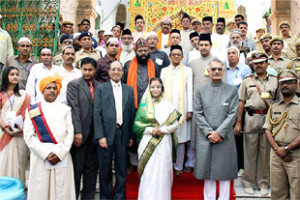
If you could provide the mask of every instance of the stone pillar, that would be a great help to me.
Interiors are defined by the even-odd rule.
[[[291,1],[291,6],[290,4],[291,12],[291,21],[290,19],[291,30],[292,34],[298,34],[296,35],[300,34],[300,12],[299,14],[300,8],[300,1]]]
[[[61,0],[61,5],[60,7],[61,11],[60,11],[62,15],[64,20],[72,21],[74,24],[75,32],[79,31],[77,30],[77,24],[81,22],[81,20],[85,18],[90,20],[91,24],[91,27],[90,32],[92,32],[95,36],[95,19],[97,18],[96,7],[96,1],[94,0]]]
[[[290,24],[290,0],[283,1],[279,0],[272,0],[271,3],[271,14],[269,18],[271,21],[272,36],[273,35],[279,35],[280,33],[278,26],[279,25],[281,21],[288,21]]]

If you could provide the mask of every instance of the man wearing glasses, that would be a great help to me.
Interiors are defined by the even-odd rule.
[[[32,68],[32,66],[38,63],[34,58],[34,57],[30,55],[32,51],[32,44],[30,40],[26,37],[21,37],[23,38],[20,38],[17,44],[18,44],[18,47],[19,55],[16,56],[14,55],[9,56],[7,60],[6,64],[4,68],[8,66],[13,66],[19,69],[19,88],[21,89],[25,89],[26,84],[30,69]]]
[[[184,66],[181,62],[183,58],[183,48],[179,45],[170,45],[170,55],[171,65],[161,70],[161,78],[163,82],[165,89],[164,96],[169,102],[173,104],[178,111],[182,114],[181,118],[179,119],[180,127],[175,133],[178,139],[177,155],[176,162],[174,165],[175,172],[178,177],[182,174],[184,165],[185,147],[191,138],[191,123],[193,108],[193,81],[192,68]],[[188,148],[187,156],[188,158],[186,166],[187,167],[191,168],[189,173],[194,166],[195,158],[194,156],[196,154]]]
[[[192,138],[192,147],[196,147],[196,165],[194,169],[194,174],[197,179],[205,180],[204,183],[204,199],[216,199],[216,181],[219,181],[219,195],[218,199],[229,200],[230,192],[230,180],[237,178],[237,157],[233,129],[236,118],[236,113],[238,105],[238,93],[235,87],[225,83],[222,80],[225,70],[224,63],[215,57],[210,64],[208,71],[211,80],[208,84],[198,87],[195,98],[194,111],[194,115],[197,125],[197,134],[195,138]]]
[[[82,30],[82,32],[80,33],[86,32],[90,34],[91,35],[92,35],[93,34],[89,33],[90,27],[91,29],[90,22],[88,19],[83,19],[80,24],[80,26]],[[97,48],[98,44],[96,39],[92,36],[91,37],[92,41],[92,46],[94,49]]]

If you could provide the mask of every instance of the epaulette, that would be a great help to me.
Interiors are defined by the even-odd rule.
[[[244,79],[249,78],[254,76],[253,72],[252,74],[247,75]]]

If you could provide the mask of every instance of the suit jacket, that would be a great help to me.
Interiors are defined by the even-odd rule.
[[[116,117],[115,102],[113,93],[113,89],[110,80],[109,82],[103,83],[97,86],[95,94],[94,115],[94,124],[95,130],[94,139],[98,141],[98,139],[105,137],[107,138],[107,143],[109,146],[114,144],[114,136],[116,128]],[[133,139],[133,126],[135,110],[133,88],[125,84],[121,84],[122,88],[122,107],[123,111],[122,138],[122,144],[127,147],[129,143],[129,139]]]
[[[67,90],[67,99],[68,103],[72,109],[72,117],[74,128],[75,133],[82,133],[83,136],[82,141],[85,142],[90,132],[91,127],[93,120],[93,116],[94,104],[92,100],[92,96],[89,87],[88,83],[81,77],[82,78],[75,79],[68,83]],[[93,80],[94,89],[95,88],[100,84],[97,80]]]

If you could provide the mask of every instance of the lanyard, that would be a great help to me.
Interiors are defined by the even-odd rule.
[[[11,99],[7,93],[7,95],[10,105],[12,111],[13,109],[13,107],[15,99],[15,95],[13,95],[13,99],[11,102]]]
[[[27,72],[28,75],[29,71],[27,68],[29,64],[27,61],[27,64],[25,66],[19,61],[18,60],[19,65]]]

